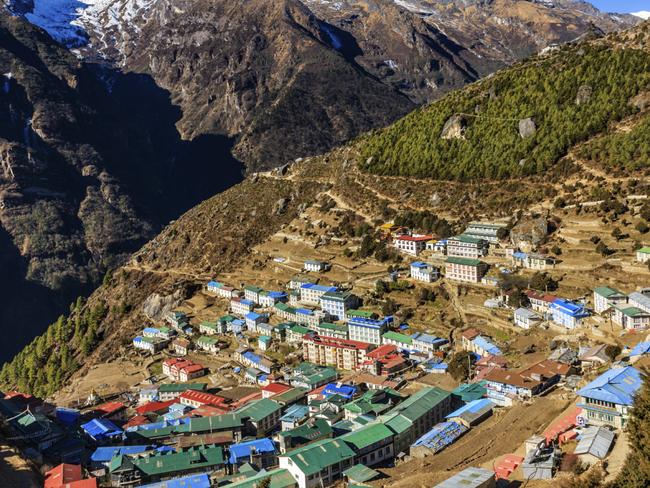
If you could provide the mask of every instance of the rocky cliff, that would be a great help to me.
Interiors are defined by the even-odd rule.
[[[240,168],[237,162],[219,159],[219,150],[227,157],[228,149],[223,141],[200,140],[193,144],[181,141],[173,126],[177,116],[164,93],[142,77],[110,76],[111,93],[98,75],[39,29],[21,19],[3,14],[0,18],[0,70],[2,74],[0,96],[0,255],[3,273],[0,297],[0,329],[16,328],[15,340],[2,342],[0,360],[6,359],[39,332],[78,295],[88,293],[98,284],[106,270],[118,266],[132,252],[153,236],[159,226],[201,200],[238,180]],[[200,153],[203,164],[211,159],[219,166],[220,182],[209,169],[191,167]]]

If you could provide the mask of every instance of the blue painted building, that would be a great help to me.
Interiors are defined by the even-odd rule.
[[[640,372],[632,366],[620,368],[613,368],[604,373],[576,393],[581,397],[578,406],[584,410],[582,415],[589,424],[600,425],[610,425],[617,428],[624,428],[629,417],[629,411],[633,403],[636,394],[642,386],[643,378]]]
[[[584,305],[559,298],[556,298],[550,305],[550,309],[553,322],[568,329],[573,329],[580,326],[584,319],[591,315]]]

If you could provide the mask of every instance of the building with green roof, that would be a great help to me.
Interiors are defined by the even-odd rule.
[[[606,286],[602,286],[600,287],[596,287],[593,292],[594,302],[594,311],[599,314],[609,309],[614,305],[623,306],[627,303],[627,295],[616,289]]]
[[[282,406],[285,407],[298,403],[306,403],[307,394],[311,389],[299,387],[295,387],[279,394],[273,395],[273,400]]]
[[[282,407],[280,404],[273,400],[266,398],[249,402],[235,412],[238,415],[245,421],[245,431],[251,435],[262,437],[279,425]]]
[[[316,441],[333,437],[333,430],[329,423],[324,419],[318,418],[310,419],[305,423],[293,429],[280,432],[275,436],[280,448],[280,452],[284,453]]]
[[[369,311],[362,310],[356,309],[352,309],[354,310],[349,310],[347,313],[347,317],[350,318],[355,317],[369,319],[375,319],[378,317],[377,313]]]
[[[204,335],[202,335],[197,339],[196,344],[197,348],[205,351],[215,353],[219,351],[219,345],[218,347],[219,340],[218,338]]]
[[[394,345],[399,348],[408,349],[412,347],[412,337],[407,335],[392,331],[387,331],[382,336],[382,344]]]
[[[343,472],[354,465],[355,453],[345,442],[339,439],[326,439],[313,443],[280,456],[279,460],[280,468],[288,470],[297,482],[299,488],[310,488],[332,485],[336,480],[341,478]]]
[[[446,259],[445,273],[445,277],[450,280],[465,282],[469,282],[478,283],[488,269],[488,265],[477,259],[462,257],[457,257],[451,256]]]
[[[203,391],[206,389],[207,385],[206,383],[170,383],[166,384],[161,384],[158,389],[158,395],[160,401],[166,401],[174,399],[181,395],[184,392],[188,390]]]
[[[403,395],[391,388],[386,388],[379,390],[369,390],[355,400],[350,402],[343,406],[346,421],[347,420],[353,420],[362,415],[378,416],[384,413],[396,405],[404,399]]]
[[[348,339],[348,326],[345,324],[337,324],[325,322],[321,322],[323,323],[313,325],[308,328],[320,336],[329,337],[344,339]]]
[[[452,391],[452,394],[460,399],[464,403],[469,403],[476,400],[483,398],[487,395],[486,381],[480,381],[476,383],[468,383],[462,384]]]
[[[269,483],[268,488],[294,488],[298,486],[297,482],[288,470],[284,469],[274,469],[274,470],[262,472],[256,474],[243,480],[227,484],[228,488],[257,488],[263,480],[269,479]]]
[[[362,464],[358,464],[343,472],[348,481],[348,488],[350,485],[350,483],[364,483],[372,480],[380,476],[380,473]]]
[[[343,441],[356,452],[355,461],[368,466],[376,465],[394,457],[394,441],[395,433],[387,426],[379,422],[374,422],[342,436],[338,438]]]
[[[199,324],[199,331],[201,334],[212,335],[222,333],[222,326],[219,322],[213,321],[204,321]]]
[[[138,456],[121,455],[114,457],[109,465],[110,478],[114,486],[133,485],[140,482],[155,482],[190,474],[197,472],[211,472],[222,470],[225,466],[225,460],[222,447],[210,445],[208,446],[195,447],[175,452],[163,452]]]
[[[418,391],[396,406],[385,415],[380,417],[387,427],[395,432],[395,453],[407,452],[412,443],[436,424],[444,420],[445,416],[453,410],[452,394],[438,387],[427,387]]]
[[[643,247],[642,247],[636,251],[636,257],[637,261],[643,263],[647,263],[650,259],[650,246],[645,246]]]
[[[292,386],[306,388],[311,390],[336,380],[338,376],[337,372],[334,368],[318,365],[308,362],[302,362],[299,366],[295,368],[290,378],[290,383]]]
[[[241,439],[244,426],[244,421],[238,413],[228,413],[214,416],[190,418],[188,422],[175,427],[175,433],[182,435],[191,435],[210,434],[224,432],[233,432],[233,438],[237,441]]]

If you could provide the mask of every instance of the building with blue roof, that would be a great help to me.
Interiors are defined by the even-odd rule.
[[[321,296],[329,292],[335,292],[339,290],[333,286],[320,285],[312,283],[306,283],[300,286],[300,300],[301,302],[315,305],[319,304]]]
[[[382,344],[382,336],[393,322],[393,318],[391,315],[380,320],[371,319],[362,317],[352,317],[348,322],[348,328],[350,340],[353,340],[378,345]]]
[[[248,463],[256,466],[261,469],[277,465],[278,463],[277,457],[278,451],[273,441],[268,438],[262,438],[231,445],[229,449],[230,454],[229,459],[229,463],[233,465],[238,465]]]
[[[248,330],[253,332],[257,332],[257,326],[262,323],[265,323],[268,319],[268,315],[254,312],[251,311],[245,315],[245,321],[247,329]]]
[[[580,326],[585,318],[589,317],[590,314],[583,304],[573,302],[560,298],[556,298],[551,302],[550,307],[553,322],[568,329],[573,329]]]
[[[629,356],[631,361],[637,360],[642,356],[650,353],[650,342],[641,342],[635,346],[630,352]]]
[[[426,353],[432,353],[435,351],[439,350],[449,342],[447,339],[440,338],[429,334],[423,333],[416,333],[411,336],[412,342],[412,347],[414,350]]]
[[[98,442],[109,440],[122,436],[123,430],[116,426],[114,423],[107,419],[93,419],[90,421],[81,425],[82,428],[86,434],[94,440]]]
[[[410,274],[413,279],[424,282],[430,283],[435,281],[439,279],[440,275],[440,270],[439,268],[424,262],[417,261],[411,263],[410,268]]]
[[[356,393],[357,389],[355,386],[338,383],[328,383],[324,388],[321,393],[323,396],[328,397],[334,395],[338,395],[348,400],[352,399]]]
[[[289,407],[284,414],[280,417],[281,425],[281,430],[284,431],[293,429],[297,427],[309,418],[309,407],[305,405],[294,404]]]
[[[474,352],[482,357],[493,355],[497,356],[502,355],[502,351],[488,339],[480,335],[471,340],[472,348],[472,352]]]
[[[204,473],[200,474],[194,474],[186,476],[144,485],[141,485],[141,488],[211,488],[211,483],[210,478],[208,473]]]
[[[467,427],[473,427],[484,420],[491,415],[495,404],[487,398],[481,398],[468,402],[463,406],[446,416],[447,420],[463,424]]]
[[[608,425],[618,428],[623,428],[629,417],[629,411],[636,394],[642,386],[643,378],[640,372],[631,366],[620,368],[613,368],[604,373],[577,392],[581,398],[578,404],[583,410],[583,415],[589,424],[600,425]]]
[[[107,467],[113,457],[121,455],[129,455],[140,454],[154,449],[153,446],[147,445],[134,445],[130,446],[114,446],[98,447],[91,455],[90,459],[93,469],[99,469],[103,467]]]

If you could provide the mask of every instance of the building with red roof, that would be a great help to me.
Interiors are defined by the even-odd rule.
[[[195,408],[206,405],[216,407],[222,407],[226,400],[226,399],[220,396],[200,391],[192,390],[187,390],[179,396],[179,403]]]
[[[262,388],[262,398],[270,398],[275,395],[288,391],[293,388],[288,385],[281,383],[270,383],[270,384]]]
[[[185,415],[187,417],[211,417],[221,415],[228,413],[230,410],[228,405],[224,405],[221,407],[217,407],[209,405],[202,405],[192,410]]]
[[[366,354],[366,361],[364,361],[360,368],[374,375],[388,377],[390,377],[403,371],[409,367],[409,363],[398,350],[396,346],[392,344],[385,344]]]
[[[98,416],[102,418],[107,418],[113,420],[126,420],[126,406],[121,402],[108,402],[93,408],[92,413],[94,416]]]
[[[150,423],[149,419],[146,416],[142,415],[136,415],[127,421],[122,427],[125,430],[129,428]]]
[[[541,293],[534,290],[529,290],[524,293],[529,299],[531,306],[531,308],[535,311],[543,313],[548,313],[550,310],[550,304],[559,297],[549,294]]]
[[[60,464],[46,473],[44,483],[44,488],[97,488],[97,483],[95,478],[83,479],[80,465],[66,464]]]
[[[330,366],[334,366],[338,369],[353,370],[357,370],[366,360],[367,353],[373,349],[373,345],[363,342],[331,337],[324,337],[316,335],[305,335],[303,338],[303,351],[305,360],[315,364]]]
[[[152,414],[161,415],[167,412],[170,406],[176,402],[175,398],[174,400],[164,401],[152,401],[140,406],[135,409],[138,415],[143,415]]]
[[[396,235],[393,239],[392,243],[395,248],[403,252],[416,256],[426,249],[426,243],[434,238],[432,235]]]
[[[202,376],[205,374],[205,369],[202,365],[195,363],[189,359],[181,358],[171,358],[163,361],[162,368],[163,374],[174,380],[179,381],[186,382],[194,378]]]

